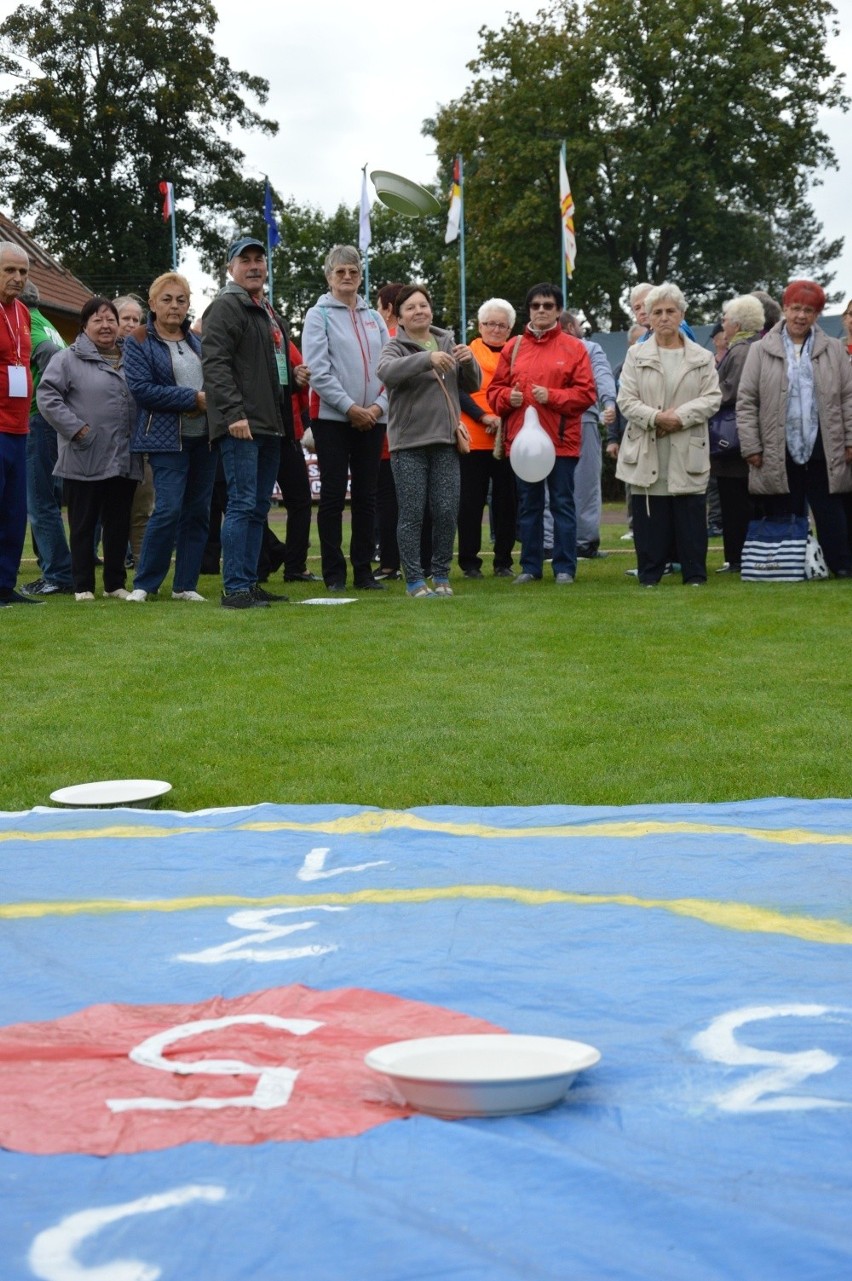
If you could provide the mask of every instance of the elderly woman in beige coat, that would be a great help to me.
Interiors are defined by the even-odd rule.
[[[705,496],[710,469],[707,421],[720,407],[721,397],[713,354],[687,338],[680,329],[686,310],[686,300],[678,287],[667,282],[652,289],[644,301],[652,337],[629,348],[621,374],[618,405],[627,423],[619,451],[616,475],[631,486],[633,527],[639,582],[645,587],[657,585],[675,546],[685,585],[699,585],[706,582],[707,525]]]
[[[826,302],[823,289],[813,281],[795,280],[786,287],[782,300],[783,320],[749,351],[740,382],[737,403],[737,423],[741,452],[749,466],[749,487],[752,494],[762,496],[765,515],[780,518],[804,515],[809,506],[828,567],[839,577],[852,577],[852,559],[842,495],[852,491],[852,369],[841,342],[826,336],[816,324]]]

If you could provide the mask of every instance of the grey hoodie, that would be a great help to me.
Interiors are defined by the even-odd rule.
[[[339,301],[329,291],[306,314],[302,343],[303,359],[311,371],[311,389],[320,399],[318,418],[346,420],[348,410],[354,405],[367,408],[377,403],[382,409],[381,422],[386,421],[387,397],[381,382],[375,372],[382,349],[390,337],[383,319],[359,296],[354,309]]]

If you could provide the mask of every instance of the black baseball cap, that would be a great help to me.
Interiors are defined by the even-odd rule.
[[[250,237],[242,237],[231,243],[227,252],[227,262],[230,263],[234,258],[245,250],[250,247],[256,247],[266,253],[266,245],[261,241],[256,238]]]

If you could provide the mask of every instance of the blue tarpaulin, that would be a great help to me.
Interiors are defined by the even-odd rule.
[[[772,799],[739,804],[475,809],[436,807],[397,813],[347,806],[264,806],[200,812],[42,810],[0,816],[0,1092],[0,1229],[4,1281],[155,1281],[531,1281],[536,1278],[636,1281],[835,1281],[852,1273],[852,802]],[[296,1010],[296,989],[321,1009],[374,1010],[361,1033],[382,1043],[383,999],[422,1004],[425,1017],[466,1016],[509,1031],[571,1038],[595,1045],[603,1056],[556,1108],[535,1115],[453,1121],[399,1112],[351,1134],[273,1136],[262,1115],[250,1140],[225,1127],[231,1104],[163,1107],[169,1073],[129,1062],[134,1030],[197,1016],[198,1008]],[[129,1151],[134,1119],[110,1109],[100,1074],[121,1084],[128,1071],[154,1099]],[[111,1155],[94,1154],[92,1108],[119,1138]],[[349,1070],[341,1039],[335,1071],[359,1090],[364,1046]],[[263,1055],[266,1023],[232,1053]],[[221,1081],[196,1077],[191,1089],[217,1091]]]

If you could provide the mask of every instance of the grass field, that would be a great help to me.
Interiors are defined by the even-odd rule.
[[[101,600],[83,605],[68,597],[50,599],[40,608],[0,609],[3,716],[0,809],[15,810],[45,803],[58,786],[109,777],[156,777],[174,784],[167,807],[183,810],[260,802],[365,804],[394,808],[441,804],[512,805],[719,801],[770,795],[841,796],[852,795],[849,648],[852,583],[753,585],[713,572],[723,560],[718,539],[711,544],[709,585],[698,591],[667,577],[656,591],[642,590],[623,572],[635,564],[629,545],[619,542],[621,509],[611,508],[605,530],[606,559],[582,563],[575,586],[556,589],[551,577],[525,588],[489,576],[473,583],[453,574],[454,599],[410,601],[399,582],[340,608],[293,608],[293,604],[237,613],[217,609],[219,580],[201,579],[208,605],[171,602],[169,582],[160,600],[137,605]],[[291,603],[323,592],[288,584]],[[22,567],[21,582],[38,576],[32,562]]]

